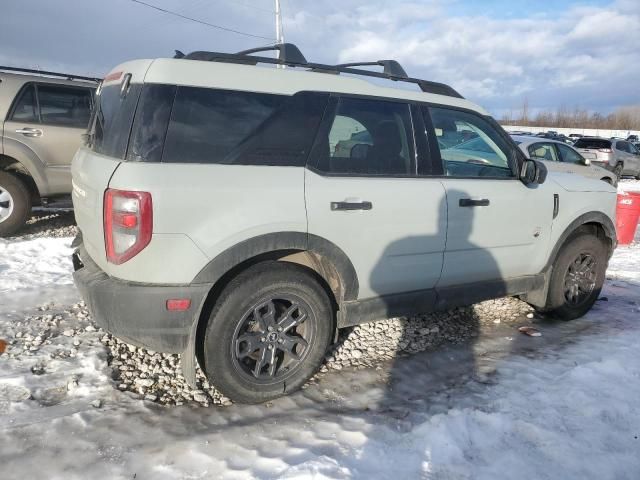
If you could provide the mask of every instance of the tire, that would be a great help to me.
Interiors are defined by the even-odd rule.
[[[569,320],[581,317],[589,311],[599,296],[604,280],[608,261],[606,248],[602,241],[592,234],[580,233],[573,237],[561,250],[554,264],[549,287],[546,305],[543,312],[561,319]],[[589,259],[594,262],[593,266],[584,272],[589,265]]]
[[[0,171],[0,237],[10,236],[16,232],[24,225],[31,215],[31,195],[26,185],[17,177],[5,171]]]
[[[617,180],[616,184],[622,177],[622,173],[624,169],[624,165],[622,163],[618,163],[614,168],[612,171],[612,172],[615,176]]]
[[[236,402],[253,404],[267,401],[297,390],[318,370],[332,338],[334,312],[327,293],[314,276],[303,267],[292,263],[269,261],[254,265],[238,275],[224,288],[210,315],[204,337],[203,351],[205,372],[210,381],[226,396]],[[294,324],[289,329],[287,324]]]

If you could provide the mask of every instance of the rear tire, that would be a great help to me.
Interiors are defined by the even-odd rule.
[[[618,182],[619,182],[622,177],[622,172],[623,174],[624,167],[622,163],[618,163],[612,172],[615,176],[617,180],[616,184]]]
[[[565,320],[569,320],[581,317],[589,311],[599,296],[604,280],[608,261],[606,248],[602,241],[594,235],[586,233],[580,233],[575,236],[563,247],[554,263],[544,312],[551,315]]]
[[[10,236],[19,230],[26,222],[29,218],[31,213],[31,196],[28,187],[17,177],[10,173],[4,171],[0,171],[0,237]]]
[[[300,388],[319,368],[331,340],[333,329],[333,308],[326,292],[313,275],[299,265],[283,262],[268,261],[252,266],[233,279],[223,290],[210,315],[204,337],[204,368],[208,378],[224,395],[237,402],[246,403],[260,403],[282,396]]]

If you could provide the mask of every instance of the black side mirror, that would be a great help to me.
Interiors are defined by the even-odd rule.
[[[520,176],[520,180],[526,185],[541,184],[545,182],[547,175],[547,169],[545,165],[541,162],[536,160],[528,160],[530,159],[524,161],[521,171]]]

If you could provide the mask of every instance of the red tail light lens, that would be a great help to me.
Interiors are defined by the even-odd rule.
[[[147,192],[127,191],[109,189],[105,191],[104,202],[104,229],[107,260],[111,263],[118,265],[123,263],[132,258],[145,248],[151,240],[153,227],[152,206],[151,194]]]

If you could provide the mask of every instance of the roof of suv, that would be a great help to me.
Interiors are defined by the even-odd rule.
[[[291,95],[303,91],[315,91],[345,93],[448,105],[469,109],[487,115],[486,110],[463,98],[447,85],[407,77],[397,62],[387,60],[332,66],[302,62],[249,56],[242,52],[238,54],[223,54],[212,52],[195,52],[186,56],[171,59],[167,58],[135,60],[118,65],[105,77],[104,85],[121,83],[123,74],[131,73],[131,82],[144,83],[159,83]],[[370,76],[395,81],[414,83],[435,93],[386,87],[364,80],[361,76]],[[379,65],[385,67],[385,73],[390,65],[398,69],[389,74],[349,68],[353,65]],[[280,64],[291,68],[272,68],[258,67],[257,63]],[[356,75],[346,76],[341,73]]]

